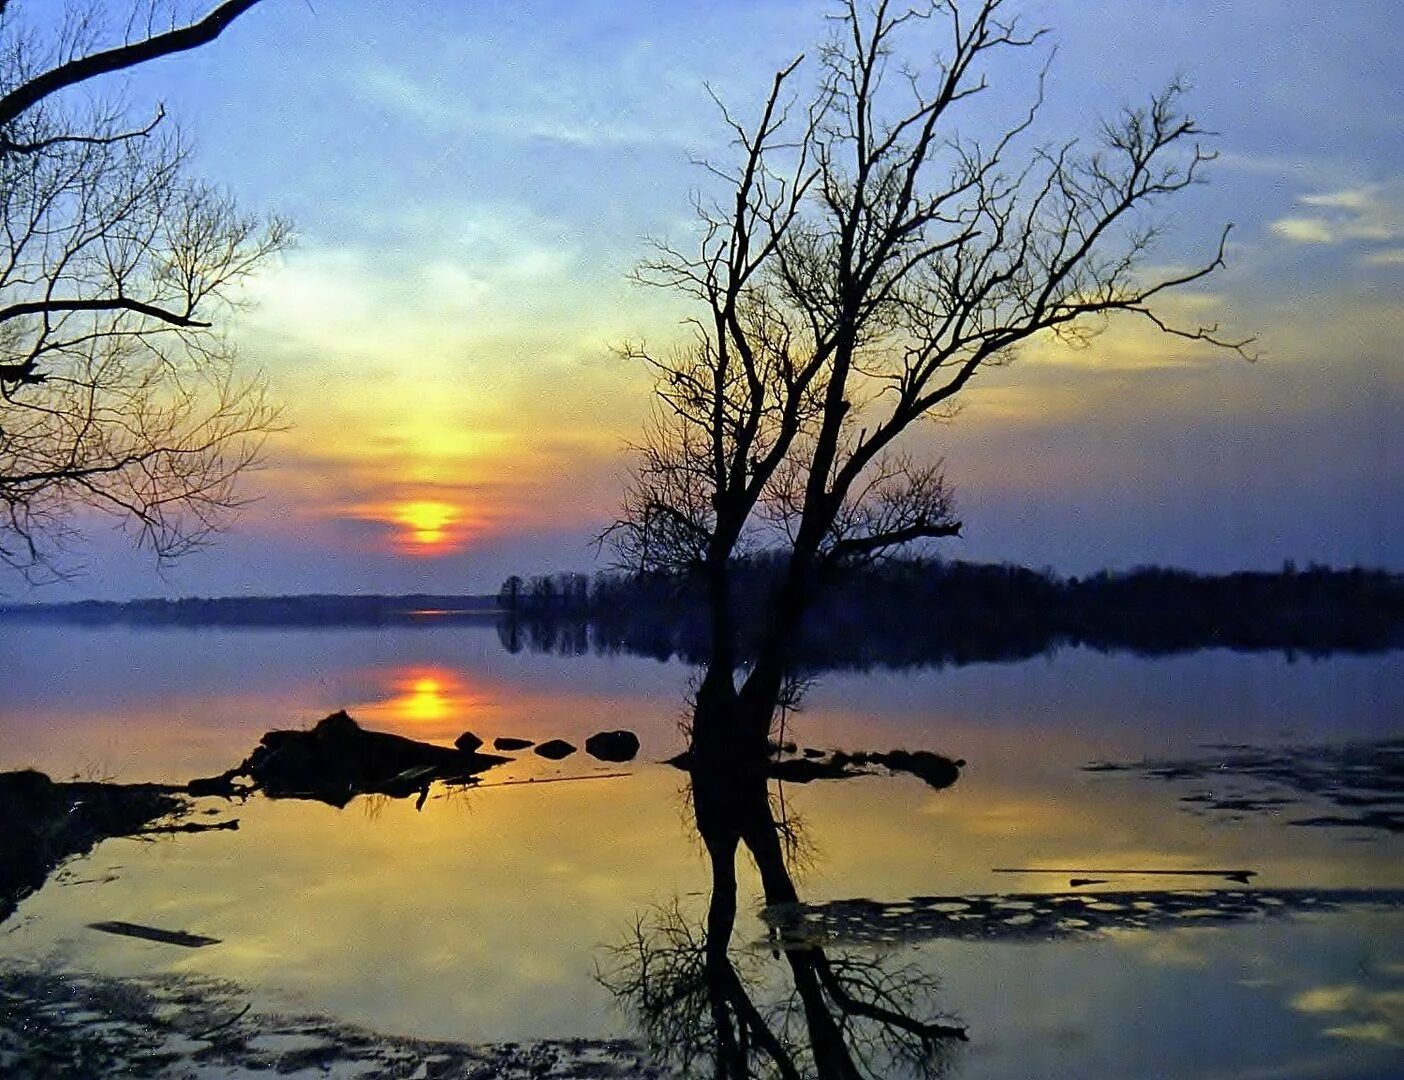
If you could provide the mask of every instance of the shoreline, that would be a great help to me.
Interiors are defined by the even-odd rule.
[[[12,1078],[122,1076],[160,1078],[219,1076],[239,1080],[306,1075],[364,1080],[467,1077],[536,1078],[663,1078],[673,1075],[654,1062],[643,1047],[629,1040],[580,1038],[473,1044],[388,1035],[326,1016],[258,1012],[250,1007],[248,991],[232,982],[191,975],[113,977],[0,960],[0,1074]]]

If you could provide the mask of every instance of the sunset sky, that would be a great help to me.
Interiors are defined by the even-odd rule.
[[[613,351],[624,340],[674,341],[685,306],[626,280],[649,235],[684,240],[690,227],[689,191],[709,182],[692,158],[724,159],[729,147],[708,89],[749,117],[775,71],[828,33],[819,0],[724,0],[703,4],[586,0],[570,4],[265,0],[211,47],[150,65],[128,81],[133,104],[162,99],[199,143],[198,172],[225,184],[245,208],[282,212],[296,223],[299,244],[252,286],[253,307],[231,327],[249,363],[266,369],[289,424],[245,489],[259,498],[217,546],[163,570],[99,531],[87,550],[87,574],[35,598],[308,592],[495,591],[504,575],[599,566],[590,538],[613,516],[625,453],[648,408],[648,377]],[[1228,269],[1175,301],[1175,310],[1259,336],[1257,363],[1115,325],[1086,352],[1033,344],[1013,365],[976,381],[957,419],[920,435],[920,448],[945,457],[966,529],[943,549],[952,558],[1018,561],[1071,573],[1156,562],[1218,570],[1316,561],[1404,567],[1404,466],[1398,433],[1404,418],[1404,153],[1404,21],[1394,0],[1287,4],[1248,0],[1085,0],[1023,4],[1029,22],[1051,26],[1057,45],[1043,130],[1061,140],[1183,75],[1193,87],[1188,105],[1222,151],[1208,179],[1179,202],[1164,256],[1186,262],[1205,257],[1225,222],[1234,222]],[[1036,56],[996,69],[988,106],[1018,109],[1028,99]]]

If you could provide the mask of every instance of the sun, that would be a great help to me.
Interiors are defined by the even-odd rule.
[[[395,515],[395,522],[409,529],[409,535],[405,538],[415,546],[433,548],[444,546],[449,540],[452,526],[459,521],[461,514],[457,508],[447,503],[436,501],[411,501],[400,506]]]

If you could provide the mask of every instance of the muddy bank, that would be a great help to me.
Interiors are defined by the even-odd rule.
[[[623,1040],[570,1039],[528,1043],[461,1044],[388,1036],[323,1017],[261,1014],[249,1009],[246,992],[235,984],[192,976],[119,979],[15,965],[0,965],[0,1075],[15,1080],[117,1076],[170,1080],[199,1075],[248,1080],[297,1074],[377,1080],[415,1078],[485,1078],[561,1080],[568,1077],[660,1079],[666,1075],[637,1044]]]
[[[152,784],[115,784],[95,782],[57,782],[34,770],[0,773],[0,818],[4,831],[4,843],[0,850],[0,922],[6,921],[20,901],[40,887],[54,869],[66,859],[87,854],[100,841],[109,837],[142,835],[163,827],[170,827],[190,809],[179,788]]]

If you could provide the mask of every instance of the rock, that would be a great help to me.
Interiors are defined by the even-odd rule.
[[[495,749],[506,751],[515,751],[529,748],[534,745],[534,740],[514,737],[499,737],[494,739],[493,744]]]
[[[272,798],[312,799],[342,808],[359,794],[382,794],[397,798],[423,795],[433,781],[469,783],[474,776],[511,759],[425,743],[394,734],[364,730],[342,710],[319,721],[311,731],[278,730],[267,732],[249,757],[230,775],[249,777],[253,788]]]
[[[313,730],[321,733],[328,738],[353,737],[362,730],[353,718],[344,710],[338,710],[319,721]]]
[[[609,762],[627,762],[633,760],[639,750],[640,744],[638,738],[633,732],[625,730],[615,730],[593,734],[585,741],[585,749],[587,753],[599,760]]]
[[[560,760],[576,752],[576,746],[562,739],[553,739],[538,745],[535,749],[535,753],[549,760]]]
[[[222,797],[228,799],[233,797],[236,791],[233,781],[235,773],[233,771],[210,777],[191,779],[186,786],[186,793],[193,797]]]
[[[461,751],[467,753],[471,753],[475,751],[483,745],[483,740],[471,731],[464,731],[454,742],[454,746]]]

